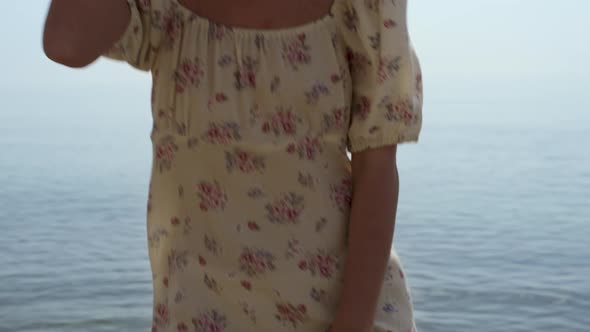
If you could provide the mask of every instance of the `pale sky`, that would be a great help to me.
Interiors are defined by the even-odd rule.
[[[423,67],[426,104],[433,109],[438,102],[498,102],[514,100],[564,100],[589,110],[590,103],[585,98],[586,89],[590,86],[590,61],[589,24],[590,0],[444,0],[409,0],[409,22],[411,35]],[[124,65],[103,59],[85,70],[74,70],[59,66],[46,59],[41,49],[42,27],[49,0],[26,1],[2,0],[0,4],[0,38],[3,44],[2,60],[3,72],[0,82],[0,106],[11,107],[22,104],[22,98],[31,98],[30,102],[39,103],[43,101],[52,105],[66,96],[96,98],[93,94],[97,89],[124,104],[148,105],[147,100],[136,102],[133,98],[144,98],[149,82],[147,75]]]

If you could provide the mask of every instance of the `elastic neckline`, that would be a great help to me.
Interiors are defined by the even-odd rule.
[[[303,24],[282,28],[272,28],[268,29],[260,28],[251,28],[240,26],[230,25],[217,22],[207,17],[198,14],[184,5],[178,0],[171,0],[182,12],[184,17],[188,17],[195,22],[203,24],[207,26],[211,25],[225,28],[232,33],[236,35],[259,35],[270,36],[293,35],[312,30],[330,23],[334,20],[334,15],[336,4],[339,0],[332,0],[329,11],[321,17]]]

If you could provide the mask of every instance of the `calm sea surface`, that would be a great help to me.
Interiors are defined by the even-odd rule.
[[[394,243],[405,267],[415,303],[419,332],[590,331],[590,146],[590,117],[581,109],[564,118],[559,107],[531,104],[515,105],[496,116],[494,104],[452,104],[429,105],[420,144],[400,146],[398,154],[401,183],[398,219]],[[22,100],[18,112],[0,112],[0,332],[52,331],[59,332],[87,331],[148,332],[151,318],[151,280],[146,247],[145,212],[150,161],[149,125],[146,109],[135,108],[105,112],[83,102],[64,101],[63,109],[42,111],[35,100]],[[525,116],[541,112],[543,117]]]

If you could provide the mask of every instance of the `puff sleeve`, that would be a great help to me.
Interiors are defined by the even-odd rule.
[[[357,152],[365,149],[408,142],[417,142],[422,126],[422,81],[420,65],[410,40],[407,25],[407,0],[342,0],[338,13],[339,30],[345,45],[352,82],[351,113],[347,139],[347,146],[350,152]]]
[[[158,48],[160,33],[153,19],[157,17],[154,12],[153,3],[159,0],[122,0],[128,3],[131,13],[131,19],[125,31],[121,37],[104,55],[105,57],[126,62],[138,69],[146,71],[150,70],[153,66]]]

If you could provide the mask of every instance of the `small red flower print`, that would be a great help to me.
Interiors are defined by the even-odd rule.
[[[223,102],[228,100],[228,97],[223,93],[217,93],[215,96],[216,101],[219,102]]]
[[[341,80],[341,79],[340,75],[335,73],[331,75],[331,81],[332,83],[336,83]]]
[[[176,91],[179,93],[183,93],[187,87],[192,86],[198,87],[204,75],[203,65],[198,57],[194,59],[184,59],[177,69],[175,73]]]
[[[366,73],[371,63],[369,59],[365,54],[361,53],[355,52],[347,48],[346,55],[349,66],[351,75],[354,77],[362,76]]]
[[[227,202],[227,196],[217,181],[209,182],[203,181],[197,185],[197,194],[201,201],[199,206],[202,211],[223,211]]]
[[[408,98],[400,100],[395,104],[389,103],[388,102],[385,106],[387,110],[386,119],[390,121],[402,122],[408,125],[414,122],[416,118],[413,112],[411,100],[407,99]]]
[[[239,258],[240,270],[244,272],[250,276],[257,276],[269,271],[275,270],[275,264],[274,266],[275,257],[269,252],[265,250],[261,249],[244,247],[241,254]]]
[[[180,332],[188,332],[188,326],[183,322],[181,322],[177,324],[177,331]]]
[[[338,184],[330,186],[331,190],[330,198],[341,211],[349,211],[352,201],[352,178],[346,178]]]
[[[173,136],[166,136],[159,140],[159,142],[155,145],[154,150],[155,158],[155,162],[160,172],[162,172],[165,170],[170,170],[171,165],[175,158],[175,154],[178,150],[178,147],[175,142]]]
[[[205,266],[206,265],[206,261],[205,258],[203,258],[200,254],[198,257],[199,264],[202,266]]]
[[[241,283],[241,284],[245,289],[250,290],[251,290],[251,282],[246,280],[242,280]]]
[[[301,119],[293,112],[291,108],[278,107],[274,114],[271,115],[269,119],[265,121],[262,125],[262,129],[263,133],[268,134],[274,134],[275,136],[286,135],[292,135],[296,134],[297,123],[301,122]]]
[[[371,110],[371,100],[366,96],[360,96],[359,100],[353,105],[353,109],[352,112],[355,117],[357,117],[362,120],[365,120],[368,116]]]
[[[158,304],[155,309],[154,322],[155,326],[160,327],[164,327],[168,325],[170,317],[169,316],[169,310],[167,305],[163,304]]]
[[[259,65],[259,60],[255,59],[250,56],[246,56],[239,64],[239,69],[234,72],[235,81],[235,85],[236,89],[240,90],[249,87],[253,88],[256,87],[256,77]]]
[[[223,332],[227,325],[227,320],[226,316],[221,314],[216,310],[211,310],[201,314],[197,317],[192,319],[192,322],[197,332]]]
[[[339,268],[338,260],[336,256],[328,253],[321,249],[319,249],[314,253],[307,253],[305,259],[299,261],[298,266],[301,270],[306,270],[310,272],[312,276],[318,275],[323,278],[331,278],[335,270]]]
[[[276,306],[277,311],[275,314],[275,318],[285,324],[291,324],[294,328],[298,326],[299,323],[303,323],[309,318],[306,314],[306,306],[303,304],[295,305],[289,302],[285,302],[281,303],[277,303]]]
[[[177,217],[172,217],[170,221],[170,223],[174,226],[178,226],[180,223],[180,219]]]
[[[259,226],[256,222],[252,221],[249,221],[248,224],[248,228],[253,231],[257,231],[261,229],[260,228]]]
[[[290,154],[297,153],[300,159],[315,160],[316,155],[322,152],[322,147],[318,138],[316,137],[312,138],[307,136],[298,141],[297,143],[292,143],[288,145],[286,151]]]
[[[179,36],[182,30],[183,26],[183,21],[181,15],[175,8],[171,7],[162,15],[160,25],[161,23],[161,29],[163,30],[165,38],[164,45],[169,48],[173,47],[176,40]]]
[[[216,24],[214,23],[209,25],[209,37],[213,40],[221,40],[226,36],[229,29],[229,28],[226,27],[220,24]]]
[[[267,212],[267,217],[270,222],[282,224],[291,223],[297,223],[302,212],[305,206],[303,196],[292,192],[287,194],[282,197],[277,199],[273,202],[266,205]]]
[[[394,28],[398,25],[397,24],[394,20],[390,19],[385,19],[383,23],[384,27],[390,29],[390,28]]]
[[[292,68],[293,70],[297,71],[300,65],[308,64],[311,60],[310,47],[304,42],[306,41],[305,34],[301,34],[296,37],[298,38],[286,43],[283,47],[282,57]]]
[[[235,170],[244,173],[260,172],[264,171],[265,167],[265,162],[264,157],[256,155],[252,153],[244,151],[240,149],[236,148],[233,152],[226,151],[226,167],[229,173]]]
[[[345,112],[345,108],[335,108],[329,113],[323,114],[323,130],[328,131],[334,129],[344,129],[346,125],[347,120],[347,116]]]
[[[202,139],[212,144],[228,144],[232,142],[240,140],[241,138],[239,131],[239,124],[232,122],[225,122],[223,123],[210,123],[207,131],[202,135]]]

